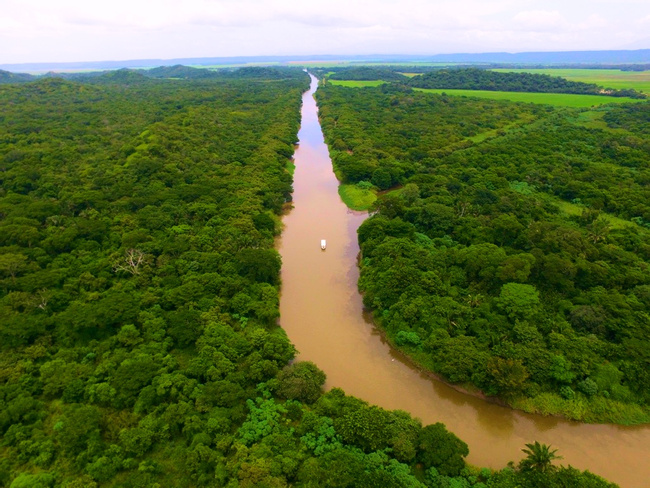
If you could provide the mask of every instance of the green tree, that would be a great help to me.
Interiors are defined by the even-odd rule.
[[[507,313],[510,318],[514,319],[518,318],[527,319],[535,314],[540,303],[539,293],[533,285],[514,283],[507,283],[502,286],[498,301],[499,306]]]
[[[497,277],[504,282],[525,282],[528,280],[531,270],[534,265],[536,260],[532,254],[524,253],[510,256],[502,262],[501,266],[497,269]]]
[[[239,273],[244,276],[258,282],[264,282],[272,284],[277,284],[279,280],[279,273],[281,266],[281,260],[277,251],[270,249],[244,249],[237,254],[236,261]]]
[[[508,394],[519,392],[530,375],[527,369],[521,360],[517,359],[506,359],[494,356],[489,359],[487,369],[491,376],[499,392]]]
[[[15,279],[18,273],[26,267],[27,258],[25,255],[18,253],[2,253],[0,256],[0,271],[10,276],[13,282],[15,282]]]
[[[464,459],[469,453],[468,445],[452,433],[448,432],[444,425],[440,423],[437,423],[423,427],[418,436],[417,451],[417,455],[416,459],[423,465],[424,469],[435,467],[440,474],[447,476],[454,476],[458,475],[465,465]]]
[[[96,453],[101,448],[102,442],[100,432],[100,427],[101,413],[96,407],[76,404],[64,408],[64,416],[54,425],[54,429],[58,443],[64,455],[73,458],[88,449]]]
[[[301,361],[292,364],[284,368],[277,376],[278,382],[277,393],[280,397],[289,399],[298,400],[307,403],[313,403],[319,398],[323,391],[323,386],[327,376],[314,363],[307,361]]]
[[[30,474],[22,473],[15,478],[9,487],[10,488],[49,488],[55,485],[56,480],[54,476],[48,473]]]
[[[387,189],[391,186],[392,182],[391,174],[387,169],[383,168],[378,168],[373,172],[371,180],[372,184],[383,190]]]
[[[556,455],[557,449],[551,450],[550,445],[540,444],[537,440],[533,443],[526,444],[526,448],[521,450],[527,455],[519,464],[519,468],[524,471],[529,470],[545,472],[555,471],[557,468],[551,464],[555,460],[563,459],[561,456]]]

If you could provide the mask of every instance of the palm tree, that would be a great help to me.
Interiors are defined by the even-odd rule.
[[[607,235],[610,231],[610,227],[607,221],[602,218],[599,218],[587,226],[589,233],[589,239],[595,244],[606,239]]]
[[[526,444],[526,448],[521,450],[527,455],[519,464],[520,469],[525,470],[533,470],[541,472],[555,471],[556,467],[552,465],[552,461],[558,459],[562,459],[562,456],[556,456],[557,449],[551,450],[549,445],[541,444],[536,440],[533,444]]]

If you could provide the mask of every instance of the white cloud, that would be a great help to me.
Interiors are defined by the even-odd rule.
[[[456,51],[606,49],[645,39],[650,17],[646,0],[456,0],[241,0],[55,0],[1,0],[0,35],[0,63],[39,61],[129,59],[135,56],[157,58],[315,53],[431,53]]]
[[[578,29],[587,30],[605,29],[609,25],[609,21],[601,15],[597,14],[593,14],[583,21],[577,24]]]
[[[534,10],[530,11],[521,12],[514,16],[513,21],[515,26],[522,30],[537,32],[554,32],[564,30],[569,27],[569,23],[559,11]]]

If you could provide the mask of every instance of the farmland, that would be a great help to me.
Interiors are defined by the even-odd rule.
[[[545,74],[553,76],[560,76],[572,81],[578,81],[586,83],[594,83],[605,88],[624,89],[633,89],[650,95],[650,71],[636,72],[616,70],[617,69],[496,69],[493,71],[508,72],[524,72],[536,74]]]
[[[335,85],[354,88],[369,87],[373,87],[381,85],[387,82],[381,80],[328,80],[329,83]]]
[[[446,93],[447,95],[486,98],[496,100],[508,100],[518,102],[522,102],[581,108],[589,107],[611,103],[630,103],[639,102],[639,100],[623,97],[612,97],[593,95],[579,95],[559,93],[538,93],[473,90],[443,89],[417,89],[415,90],[430,93]]]

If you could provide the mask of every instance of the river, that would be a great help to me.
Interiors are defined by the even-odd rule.
[[[531,415],[496,405],[458,391],[421,373],[406,362],[383,341],[364,311],[357,288],[358,270],[356,263],[358,248],[356,230],[366,217],[366,213],[349,211],[337,194],[338,182],[333,171],[318,119],[318,110],[313,97],[318,81],[312,76],[311,89],[303,95],[302,119],[298,146],[294,156],[296,167],[294,178],[293,208],[283,219],[285,227],[278,244],[282,260],[281,324],[299,352],[299,359],[314,361],[327,375],[327,387],[341,387],[348,393],[385,408],[406,410],[425,424],[442,422],[470,446],[469,463],[501,469],[510,460],[519,461],[525,443],[537,441],[552,445],[564,459],[561,463],[588,470],[628,488],[650,488],[650,428],[584,424],[553,418]],[[321,251],[320,240],[327,239],[327,250]]]

